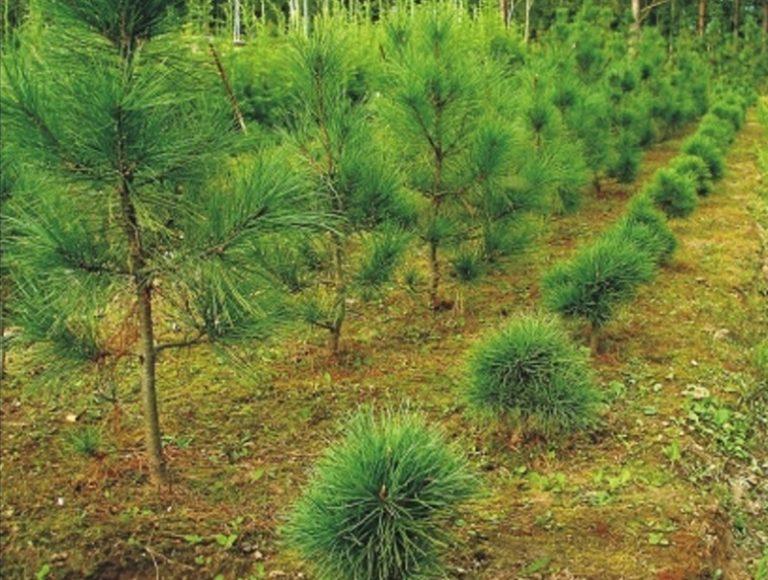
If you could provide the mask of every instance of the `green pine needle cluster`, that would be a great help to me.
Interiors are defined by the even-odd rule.
[[[461,453],[446,441],[442,433],[427,425],[420,416],[406,412],[388,413],[376,419],[370,412],[362,412],[348,423],[343,440],[330,448],[318,462],[306,490],[295,506],[284,531],[286,540],[313,568],[318,578],[330,580],[386,580],[436,576],[443,571],[440,556],[448,540],[447,528],[462,503],[472,498],[478,490],[478,482]]]
[[[467,393],[469,401],[476,409],[520,423],[527,429],[549,434],[587,428],[595,423],[599,395],[594,387],[586,354],[575,345],[555,320],[539,316],[522,316],[479,342],[472,349],[469,359],[469,383]]]

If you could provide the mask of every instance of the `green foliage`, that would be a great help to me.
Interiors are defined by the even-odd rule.
[[[477,253],[471,250],[462,250],[455,255],[451,262],[454,274],[461,282],[473,282],[480,278],[483,272],[483,261]]]
[[[78,454],[92,457],[98,454],[102,446],[102,435],[98,428],[88,425],[72,430],[67,433],[66,440],[67,446],[73,451]]]
[[[766,339],[755,346],[753,353],[753,361],[759,377],[764,381],[768,381],[768,339]]]
[[[601,327],[611,319],[617,306],[628,301],[634,296],[639,285],[651,279],[654,271],[654,259],[647,253],[639,249],[634,245],[628,245],[614,239],[607,237],[581,250],[569,261],[558,264],[543,277],[542,284],[542,296],[544,304],[551,310],[569,317],[577,317],[585,319],[594,327]]]
[[[724,174],[725,168],[723,156],[716,143],[710,138],[700,135],[696,135],[686,140],[682,148],[682,153],[699,157],[706,163],[713,180],[718,180],[722,178]]]
[[[713,104],[710,109],[710,113],[719,118],[730,123],[733,129],[736,130],[740,129],[744,121],[745,113],[743,107],[731,100],[727,100],[723,99]]]
[[[732,124],[725,120],[711,113],[707,113],[702,119],[697,130],[696,134],[710,139],[715,143],[719,144],[723,147],[732,142],[735,136],[735,130]]]
[[[472,405],[479,409],[519,421],[528,428],[548,433],[586,428],[594,424],[599,396],[593,385],[586,355],[574,345],[556,322],[547,318],[526,316],[519,318],[475,345],[470,355],[468,397]]]
[[[668,262],[677,247],[677,241],[669,226],[665,214],[656,208],[654,204],[648,197],[640,195],[634,197],[630,202],[624,216],[614,228],[619,234],[631,240],[642,249],[646,249],[654,258],[660,264]]]
[[[683,154],[673,159],[670,165],[670,169],[681,175],[687,176],[694,181],[697,194],[701,196],[707,196],[712,190],[713,184],[708,165],[699,157],[693,155]]]
[[[657,171],[653,179],[643,192],[669,217],[686,217],[694,211],[698,202],[695,183],[690,174],[680,172],[674,168],[662,168]]]
[[[634,136],[627,132],[621,134],[616,143],[615,159],[613,160],[608,172],[610,176],[615,178],[622,183],[629,183],[633,181],[637,175],[639,169],[641,156],[641,151]]]
[[[364,295],[369,295],[373,292],[380,291],[386,284],[392,280],[394,272],[407,246],[409,240],[407,235],[401,230],[393,228],[385,228],[372,234],[363,251],[363,258],[357,269],[355,281],[364,291]]]
[[[362,578],[377,580],[422,577],[441,573],[440,554],[448,540],[447,527],[459,504],[473,497],[478,483],[458,450],[446,443],[441,433],[426,425],[421,417],[408,413],[389,413],[376,420],[369,412],[362,412],[349,423],[344,440],[329,449],[318,463],[310,483],[295,507],[284,531],[287,540],[314,569],[319,578],[352,580]]]

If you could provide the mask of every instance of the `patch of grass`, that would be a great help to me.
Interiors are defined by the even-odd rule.
[[[768,339],[765,339],[754,348],[753,357],[753,361],[759,377],[762,381],[768,381]]]

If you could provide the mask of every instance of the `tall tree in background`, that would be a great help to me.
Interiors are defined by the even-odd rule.
[[[289,174],[265,160],[211,179],[231,144],[232,124],[225,97],[210,66],[200,61],[189,67],[167,25],[167,0],[46,0],[38,3],[46,21],[46,34],[21,35],[21,51],[4,59],[3,128],[19,170],[43,175],[48,185],[14,198],[7,211],[15,229],[7,247],[14,284],[12,323],[20,329],[20,341],[34,344],[47,361],[96,363],[109,357],[132,356],[138,364],[150,477],[157,483],[168,481],[163,454],[156,387],[157,356],[165,350],[209,341],[260,338],[278,313],[279,299],[257,260],[276,231],[313,222],[314,217],[301,209],[303,200]],[[114,345],[115,328],[126,339]]]

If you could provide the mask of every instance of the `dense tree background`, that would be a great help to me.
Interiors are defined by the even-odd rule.
[[[639,12],[641,22],[655,25],[668,35],[684,29],[692,32],[708,30],[712,36],[731,34],[743,35],[750,22],[761,28],[764,35],[768,35],[768,0],[724,0],[715,2],[711,0],[502,0],[487,2],[480,0],[455,0],[455,4],[464,6],[471,11],[498,9],[500,19],[506,14],[511,25],[525,26],[526,8],[529,8],[530,34],[535,38],[537,31],[549,29],[560,9],[576,14],[586,2],[611,9],[615,17],[614,26],[633,20],[633,10]],[[243,31],[251,35],[259,25],[268,25],[280,28],[299,23],[307,12],[310,19],[316,14],[343,8],[358,17],[376,19],[381,11],[397,7],[407,8],[413,4],[421,4],[419,0],[169,0],[184,21],[200,32],[213,33],[225,33],[232,28],[234,5],[239,4],[241,10]],[[33,0],[7,0],[3,5],[2,31],[4,36],[21,22]]]

